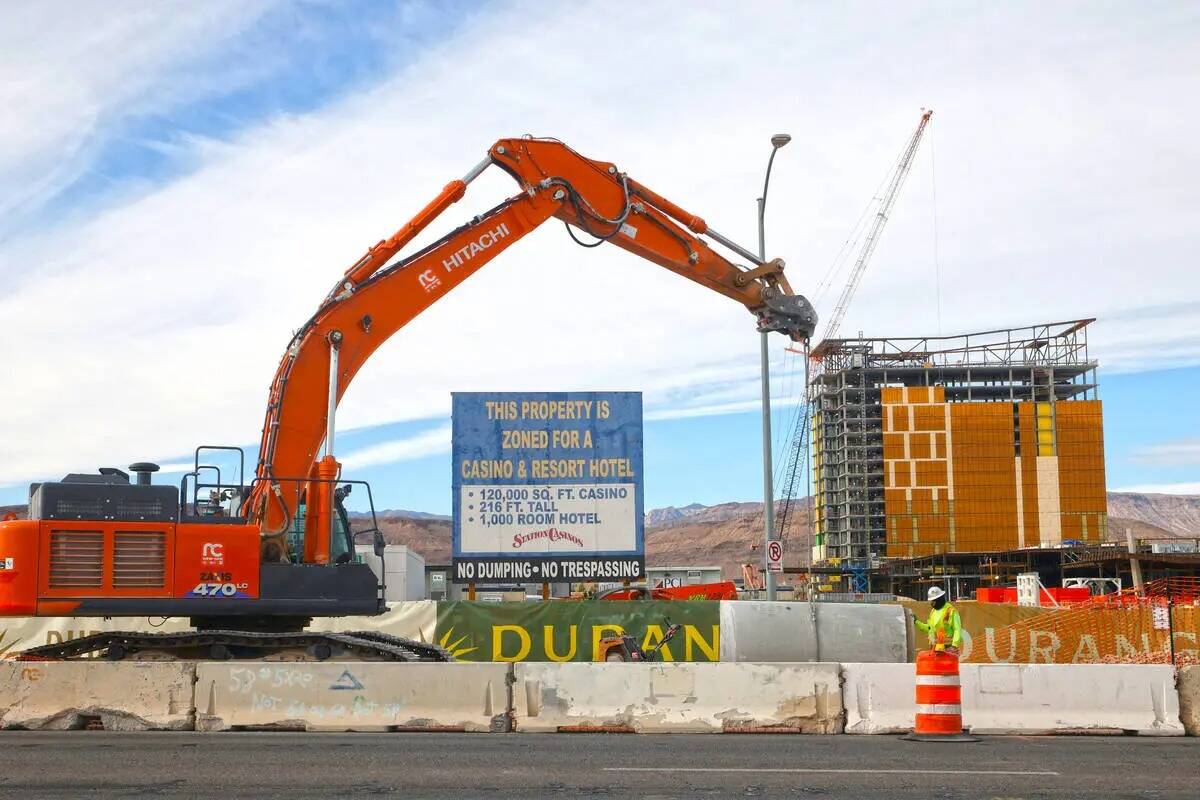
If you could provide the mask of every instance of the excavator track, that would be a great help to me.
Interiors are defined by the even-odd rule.
[[[347,660],[416,662],[453,662],[455,658],[442,647],[373,631],[340,633],[324,632],[295,632],[273,633],[227,630],[173,633],[107,632],[28,649],[17,655],[17,660],[66,660],[98,657],[109,660],[224,660],[263,659],[310,661]]]

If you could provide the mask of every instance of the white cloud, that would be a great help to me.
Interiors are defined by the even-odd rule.
[[[1190,438],[1139,447],[1134,450],[1133,457],[1138,462],[1160,466],[1184,466],[1200,464],[1200,438]]]
[[[117,3],[86,0],[72,3],[69,10],[38,4],[12,4],[4,9],[4,24],[0,26],[0,74],[7,76],[0,84],[0,188],[0,230],[7,228],[76,178],[88,167],[89,157],[99,142],[101,129],[138,114],[165,110],[217,88],[228,91],[232,67],[221,71],[221,82],[188,69],[196,60],[244,30],[270,8],[270,3],[247,3],[225,0],[183,5]]]
[[[1178,483],[1148,484],[1124,487],[1112,490],[1119,493],[1166,494],[1183,495],[1200,495],[1200,482],[1180,482]]]
[[[192,471],[195,464],[194,460],[185,462],[179,462],[165,463],[160,465],[159,472],[163,474],[180,474]]]
[[[386,441],[349,452],[339,458],[345,469],[353,469],[418,459],[433,455],[449,452],[451,448],[451,427],[449,424],[408,437]]]
[[[674,408],[669,408],[646,412],[644,416],[647,421],[679,419],[711,416],[740,413],[760,409],[762,400],[746,400],[736,402],[698,406],[689,406]]]
[[[589,157],[609,159],[746,246],[755,242],[755,207],[772,132],[786,129],[796,138],[776,159],[768,216],[768,254],[787,257],[791,282],[801,292],[816,284],[866,200],[914,127],[921,105],[936,108],[931,131],[936,150],[944,331],[967,331],[1200,300],[1200,286],[1187,256],[1198,244],[1188,200],[1200,174],[1189,135],[1200,115],[1194,104],[1180,103],[1200,62],[1193,22],[1180,10],[1078,13],[1054,7],[988,7],[973,17],[885,7],[871,13],[782,5],[730,16],[726,5],[623,7],[529,3],[491,5],[374,88],[310,115],[281,118],[196,152],[198,169],[169,185],[69,228],[31,232],[0,245],[0,260],[29,272],[0,298],[0,360],[9,370],[0,417],[0,481],[192,450],[196,442],[248,442],[257,439],[267,386],[287,339],[348,265],[479,159],[494,138],[529,133],[558,136]],[[364,369],[344,399],[338,422],[346,428],[445,416],[451,390],[640,389],[653,412],[752,403],[759,348],[751,316],[730,301],[615,248],[579,249],[555,223],[533,234],[401,331]],[[928,147],[924,148],[842,330],[887,335],[930,333],[935,327]],[[1169,364],[1197,359],[1197,311],[1138,321],[1135,343],[1119,325],[1097,325],[1092,350],[1104,362],[1167,351]],[[493,169],[435,227],[440,233],[515,191],[510,179]]]

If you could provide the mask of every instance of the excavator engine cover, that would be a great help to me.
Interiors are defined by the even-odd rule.
[[[67,475],[62,481],[31,484],[28,518],[35,520],[100,520],[132,522],[173,522],[178,516],[178,489],[172,486],[131,484],[121,472],[114,475]]]

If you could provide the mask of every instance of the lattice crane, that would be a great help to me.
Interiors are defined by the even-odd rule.
[[[880,204],[848,279],[823,331],[822,344],[836,337],[848,307],[860,283],[903,184],[910,170],[921,139],[933,113],[931,109],[922,109],[922,115],[915,131],[907,144],[886,184],[886,188],[880,199]],[[788,523],[797,482],[801,473],[800,465],[808,458],[811,415],[809,391],[806,379],[805,392],[805,411],[795,432],[786,473],[783,509],[778,518],[779,535],[782,539]],[[811,363],[819,361],[823,348],[819,345],[810,355],[806,350],[793,352],[805,352]]]
[[[848,307],[861,281],[862,277],[879,241],[880,236],[903,184],[908,174],[924,131],[932,116],[932,110],[923,110],[919,125],[907,145],[889,181],[881,200],[879,208],[865,239],[862,249],[852,269],[848,280],[826,324],[822,338],[828,340],[836,336]]]

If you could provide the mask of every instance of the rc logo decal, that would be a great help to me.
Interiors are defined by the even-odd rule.
[[[217,543],[209,542],[202,545],[201,557],[201,561],[204,565],[211,566],[217,566],[224,565],[223,543]]]
[[[432,269],[428,269],[418,275],[418,281],[421,287],[427,292],[431,292],[437,288],[441,283],[440,279]]]

